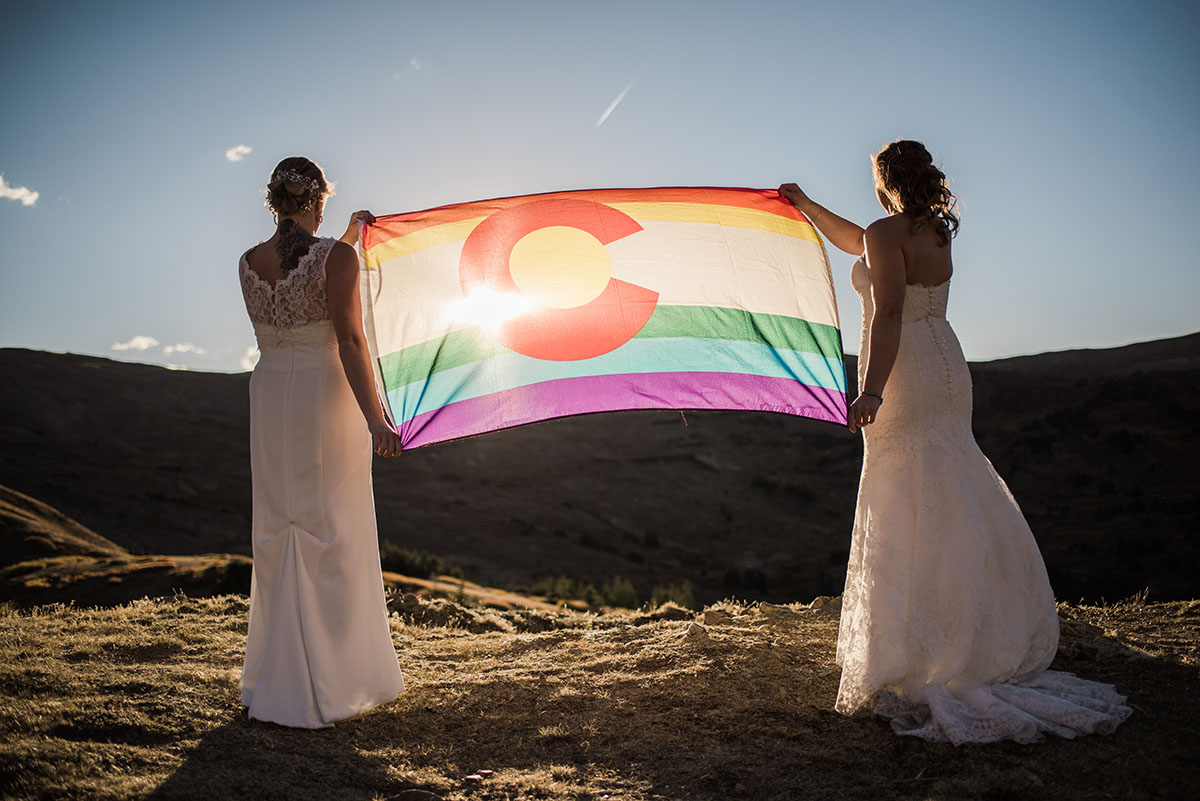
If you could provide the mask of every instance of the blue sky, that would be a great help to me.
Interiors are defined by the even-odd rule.
[[[253,339],[236,278],[236,257],[273,230],[260,192],[273,165],[285,155],[308,154],[339,184],[322,233],[338,235],[349,212],[365,206],[382,215],[500,195],[596,187],[708,185],[771,187],[793,179],[823,204],[863,224],[881,215],[871,190],[869,155],[894,137],[923,139],[950,175],[963,210],[950,315],[970,359],[1142,341],[1200,331],[1200,279],[1190,219],[1200,181],[1200,7],[1193,3],[1024,2],[966,3],[644,2],[55,3],[7,4],[0,13],[0,174],[0,345],[86,353],[206,370],[238,370]],[[847,278],[851,258],[831,252],[847,350],[857,350],[859,306]],[[599,117],[632,81],[632,88],[600,126]],[[239,144],[251,149],[238,161],[226,157]]]

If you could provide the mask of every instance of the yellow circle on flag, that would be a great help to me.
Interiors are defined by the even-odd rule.
[[[543,306],[558,308],[572,308],[586,304],[601,294],[608,285],[612,270],[611,260],[605,247],[592,235],[578,228],[563,226],[551,226],[535,230],[520,239],[511,252],[509,267],[512,280],[526,297]]]

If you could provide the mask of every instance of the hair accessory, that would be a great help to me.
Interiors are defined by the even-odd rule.
[[[312,209],[323,194],[321,182],[315,179],[290,169],[284,169],[274,172],[268,186],[267,206],[272,209],[270,193],[281,189],[294,199],[297,205],[297,212],[306,212]],[[292,187],[299,185],[300,191],[295,191]]]
[[[305,192],[319,189],[319,182],[312,178],[302,175],[294,170],[286,169],[275,173],[271,182],[293,183],[302,185],[304,188],[298,193],[293,192],[289,188],[288,191],[294,194],[302,194]]]

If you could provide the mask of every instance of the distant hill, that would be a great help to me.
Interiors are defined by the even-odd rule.
[[[112,556],[124,554],[124,549],[43,503],[21,493],[0,486],[0,566],[12,564],[38,558],[67,555]]]
[[[729,596],[785,602],[841,592],[861,456],[859,438],[836,426],[776,414],[637,412],[556,421],[412,451],[395,460],[375,460],[375,488],[381,537],[408,548],[437,553],[483,583],[515,586],[562,574],[596,584],[624,575],[644,598],[656,584],[691,581],[698,604]],[[1126,597],[1147,586],[1153,600],[1200,597],[1200,516],[1196,509],[1200,431],[1200,338],[1199,334],[1115,349],[1053,353],[970,365],[976,384],[975,427],[979,441],[1024,508],[1043,550],[1057,595],[1065,600]],[[175,371],[90,357],[0,348],[0,484],[56,509],[85,529],[135,554],[249,553],[248,376]]]

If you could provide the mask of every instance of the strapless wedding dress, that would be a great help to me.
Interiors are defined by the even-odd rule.
[[[343,371],[325,294],[325,262],[336,239],[319,239],[288,275],[273,286],[259,278],[243,257],[239,268],[243,291],[261,354],[250,380],[253,562],[246,654],[240,684],[243,704],[251,718],[297,727],[322,728],[395,698],[404,685],[390,633],[381,573],[371,479],[371,438]]]
[[[1111,733],[1131,712],[1113,687],[1047,669],[1056,653],[1059,630],[1055,603],[1040,551],[1015,500],[973,438],[971,377],[959,343],[946,318],[950,281],[936,286],[909,285],[906,290],[900,346],[875,423],[864,428],[864,455],[837,647],[837,663],[843,667],[836,709],[848,715],[870,708],[889,719],[898,733],[958,744],[1009,739],[1031,743],[1047,732],[1067,737],[1094,732]],[[868,265],[859,258],[850,277],[864,308],[858,367],[861,387],[868,360],[868,329],[873,310]]]

